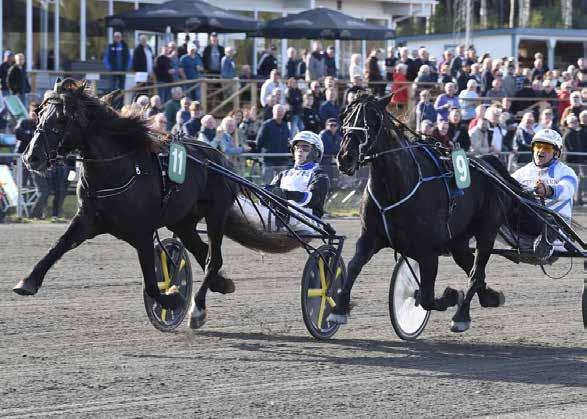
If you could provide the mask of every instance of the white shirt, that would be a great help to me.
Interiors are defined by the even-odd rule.
[[[540,168],[531,162],[516,171],[511,175],[526,188],[534,188],[537,180],[541,180],[545,184],[553,188],[553,196],[545,201],[546,206],[557,212],[564,217],[570,220],[572,216],[573,197],[577,188],[578,180],[574,170],[559,160],[555,160],[548,167]]]
[[[146,44],[143,48],[146,57],[147,73],[149,73],[150,74],[153,70],[153,55],[149,46],[147,45]]]
[[[279,88],[281,91],[281,95],[280,104],[285,106],[285,87],[284,83],[280,81],[276,83],[270,79],[267,79],[263,84],[261,88],[260,97],[260,101],[263,107],[267,104],[268,98],[272,93],[275,89]]]

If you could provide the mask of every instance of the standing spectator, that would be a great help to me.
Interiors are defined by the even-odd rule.
[[[0,66],[0,84],[2,96],[6,96],[10,94],[8,84],[7,82],[8,72],[10,68],[14,63],[14,54],[9,49],[4,52],[4,60]]]
[[[14,134],[17,139],[15,153],[23,154],[33,137],[36,127],[38,119],[36,112],[37,103],[31,102],[29,105],[29,111],[28,118],[23,119],[18,122],[14,130]],[[23,164],[23,175],[22,184],[26,187],[31,181],[31,174]]]
[[[483,104],[479,105],[475,108],[475,117],[470,121],[468,127],[469,131],[469,135],[471,130],[481,121],[485,118],[485,114],[487,107],[486,105]]]
[[[516,94],[515,98],[526,99],[532,98],[536,98],[536,92],[532,89],[530,79],[524,79],[524,83],[523,88],[519,90]],[[536,102],[531,100],[515,100],[512,106],[512,111],[515,113],[519,113],[523,111],[531,110]]]
[[[267,103],[268,97],[272,95],[274,90],[278,89],[285,92],[285,86],[281,79],[281,74],[277,69],[273,69],[270,73],[268,78],[263,84],[261,88],[260,95],[260,101],[262,106],[265,106]],[[285,105],[285,98],[282,94],[280,104]]]
[[[407,67],[407,77],[408,81],[414,81],[417,75],[417,71],[416,66],[413,59],[409,57],[409,52],[407,47],[403,47],[399,49],[399,59],[398,63],[404,63]]]
[[[443,52],[442,57],[438,60],[437,65],[439,70],[441,70],[442,66],[446,64],[446,73],[449,74],[448,71],[453,60],[453,53],[452,51],[447,49]]]
[[[191,43],[188,47],[188,54],[183,55],[180,59],[179,64],[179,73],[182,80],[191,80],[195,81],[201,78],[201,73],[203,70],[203,61],[197,53],[197,46]],[[193,100],[200,100],[201,92],[199,86],[192,87],[195,85],[186,85],[186,87],[191,87],[190,96]]]
[[[271,76],[271,72],[278,69],[278,62],[275,56],[277,49],[275,45],[270,45],[270,47],[264,52],[259,61],[257,69],[257,74],[260,78],[264,80]]]
[[[477,59],[475,47],[471,46],[467,49],[466,54],[466,56],[465,63],[470,66],[471,66],[478,61]]]
[[[198,136],[198,141],[201,141],[209,145],[214,148],[219,149],[219,144],[215,141],[216,135],[216,121],[212,115],[205,115],[201,120],[201,127],[200,132]]]
[[[335,50],[334,46],[330,45],[327,48],[326,53],[324,57],[326,76],[330,76],[336,79],[337,75],[337,70],[336,63]]]
[[[133,71],[138,72],[145,72],[151,74],[153,70],[153,64],[154,58],[153,53],[151,47],[147,43],[147,39],[146,35],[141,35],[139,38],[139,45],[137,45],[133,51],[132,62],[132,67]]]
[[[475,116],[475,109],[478,104],[478,97],[477,89],[478,85],[476,81],[473,79],[467,82],[466,90],[461,91],[459,95],[459,104],[462,111],[462,117],[463,123],[469,123]]]
[[[27,104],[25,95],[31,92],[31,87],[29,83],[28,77],[25,65],[25,56],[21,53],[15,54],[15,62],[9,69],[7,77],[7,82],[9,90],[12,95],[17,95],[26,107]]]
[[[579,91],[575,91],[570,94],[570,104],[563,112],[561,116],[561,123],[565,121],[567,116],[571,113],[578,117],[584,108],[582,101],[581,93]]]
[[[449,71],[449,68],[448,64],[442,64],[440,66],[439,65],[440,71],[438,75],[438,83],[442,85],[444,85],[448,83],[455,83],[455,80]]]
[[[171,64],[173,71],[172,73],[173,81],[176,81],[180,79],[179,64],[179,59],[177,51],[177,47],[175,43],[174,42],[170,42],[167,46],[167,54],[171,62]]]
[[[517,128],[514,138],[513,145],[513,150],[515,154],[522,153],[522,154],[517,155],[517,162],[520,164],[524,164],[529,163],[532,159],[532,149],[531,142],[535,132],[534,128],[535,122],[534,116],[532,112],[526,112],[523,116],[521,121]]]
[[[302,121],[304,126],[304,130],[312,131],[317,134],[319,133],[322,127],[322,122],[318,113],[313,107],[314,101],[314,96],[312,92],[308,91],[304,95],[302,114]]]
[[[183,94],[181,87],[177,86],[171,89],[171,99],[165,104],[164,113],[166,118],[167,124],[166,128],[169,133],[176,122],[176,116],[177,112],[181,109],[181,105],[180,100],[182,98]]]
[[[251,148],[251,151],[255,152],[256,142],[257,135],[260,128],[261,124],[257,117],[257,107],[252,106],[245,111],[243,122],[242,121],[239,126],[239,138]]]
[[[148,119],[159,113],[161,113],[163,110],[161,102],[161,99],[159,95],[152,95],[149,101],[149,107],[147,110],[146,115],[147,119]]]
[[[458,144],[460,148],[465,151],[469,150],[471,144],[468,132],[467,125],[462,124],[461,117],[461,110],[457,109],[452,109],[449,114],[449,120],[448,118],[449,126],[448,135],[453,145]]]
[[[396,71],[393,75],[394,80],[391,87],[392,95],[390,102],[390,104],[395,111],[399,113],[406,110],[409,98],[409,84],[407,80],[407,65],[401,63],[396,66]]]
[[[130,64],[130,51],[120,32],[115,32],[113,35],[114,42],[108,45],[107,49],[104,55],[104,65],[107,71],[112,72],[125,72],[129,70]],[[125,75],[115,75],[111,77],[110,90],[120,89],[124,89],[125,81]]]
[[[314,99],[313,103],[313,107],[316,112],[318,112],[320,107],[325,100],[326,100],[325,95],[321,88],[320,83],[319,81],[313,81],[310,85],[310,90],[312,94]]]
[[[221,61],[221,77],[224,79],[233,79],[237,78],[236,66],[233,58],[236,52],[232,47],[227,47],[225,50],[225,55]]]
[[[325,92],[326,101],[321,104],[318,112],[320,117],[323,122],[331,118],[338,120],[340,112],[340,108],[336,104],[336,92],[332,89],[327,89]]]
[[[168,55],[168,46],[163,46],[160,51],[162,52],[156,57],[154,65],[154,72],[157,83],[160,84],[170,83],[174,81],[173,76],[175,72],[172,62]],[[171,87],[158,87],[158,94],[162,102],[165,103],[170,97]]]
[[[454,57],[453,58],[449,65],[449,72],[455,80],[461,72],[462,68],[465,64],[466,57],[465,56],[465,46],[461,44],[457,46]]]
[[[287,54],[288,60],[286,64],[286,78],[288,79],[292,78],[299,79],[298,67],[299,61],[297,57],[297,50],[293,47],[289,47],[287,50]]]
[[[335,118],[331,118],[326,121],[325,128],[321,131],[319,135],[323,143],[324,147],[324,156],[330,158],[322,161],[327,164],[332,161],[332,159],[338,152],[340,148],[340,144],[342,139],[338,127],[338,122]]]
[[[554,119],[553,110],[549,108],[546,108],[541,111],[540,115],[540,119],[538,123],[534,128],[535,132],[545,129],[551,129],[557,131],[559,130],[556,124]]]
[[[285,91],[285,99],[289,109],[289,127],[292,138],[300,131],[304,130],[304,127],[301,116],[302,116],[303,98],[302,92],[298,87],[296,79],[292,77],[287,80],[288,87]]]
[[[425,137],[429,137],[426,139],[432,139],[432,136],[434,128],[434,123],[429,120],[423,120],[420,125],[420,130],[419,132]]]
[[[488,127],[489,133],[489,143],[493,149],[493,153],[497,154],[501,152],[503,147],[504,138],[508,132],[501,126],[500,122],[501,110],[495,106],[491,106],[487,108],[485,113],[485,117],[489,123]]]
[[[502,98],[507,96],[507,92],[505,90],[502,85],[502,80],[499,78],[495,78],[492,83],[492,88],[488,91],[486,92],[485,96],[489,98],[498,99],[496,100],[501,100]]]
[[[470,128],[469,133],[471,144],[471,152],[477,155],[482,155],[490,153],[494,153],[494,149],[489,143],[489,122],[484,119],[480,119],[478,123],[471,129]]]
[[[200,102],[194,101],[189,105],[190,116],[189,120],[183,124],[182,130],[184,134],[190,137],[196,137],[201,129],[202,108]]]
[[[494,79],[492,68],[492,62],[491,58],[487,57],[483,61],[481,72],[481,95],[484,96],[492,88],[492,84]]]
[[[519,63],[515,65],[515,68],[514,77],[516,84],[516,93],[520,91],[529,81],[528,77],[525,75],[522,67]]]
[[[386,81],[391,82],[393,81],[393,72],[395,71],[395,67],[399,59],[394,55],[395,51],[394,47],[387,47],[387,56],[384,62],[386,77]],[[355,55],[359,55],[359,61],[361,57],[360,54],[352,54]],[[364,69],[361,75],[362,77],[364,73]],[[351,56],[351,62],[353,59]]]
[[[542,58],[537,58],[534,62],[534,67],[531,69],[530,78],[531,81],[538,80],[543,80],[545,73],[549,70],[544,66]]]
[[[312,51],[308,59],[307,70],[307,82],[322,80],[326,75],[326,68],[325,59],[324,55],[322,51],[322,44],[318,41],[314,41],[312,45]]]
[[[418,75],[414,81],[414,97],[418,97],[421,91],[426,90],[432,89],[435,87],[437,79],[435,75],[431,71],[430,66],[425,64],[419,67]],[[393,84],[392,86],[392,92],[393,90]]]
[[[369,83],[369,88],[371,89],[375,96],[383,96],[385,89],[385,85],[383,82],[383,78],[379,64],[380,55],[381,55],[380,49],[374,47],[371,51],[368,59],[366,63],[366,78]],[[394,81],[396,81],[395,78],[395,73],[394,76]],[[397,65],[396,70],[397,72]]]
[[[445,93],[438,96],[435,102],[434,106],[438,114],[438,117],[445,120],[448,119],[448,113],[451,108],[460,108],[459,100],[455,95],[456,87],[454,83],[447,83],[444,89]]]
[[[360,76],[362,79],[364,72],[364,68],[361,63],[361,55],[356,53],[351,55],[351,63],[349,66],[349,80],[353,80],[355,76]]]
[[[429,69],[430,73],[432,74],[436,73],[436,69],[434,64],[430,60],[429,53],[427,49],[422,46],[418,51],[418,57],[414,61],[414,65],[417,73],[419,74],[422,66],[426,65]]]
[[[181,59],[182,56],[189,53],[190,38],[190,34],[185,34],[184,41],[184,43],[177,48],[178,56]]]
[[[433,105],[430,100],[431,98],[429,90],[424,90],[420,92],[420,100],[416,106],[416,131],[422,132],[421,124],[423,120],[436,121],[437,119],[437,113]]]
[[[507,67],[505,75],[503,76],[502,83],[504,89],[507,97],[513,97],[517,92],[517,86],[516,79],[514,74],[515,68],[513,63],[509,63]]]
[[[558,93],[558,100],[559,98],[558,106],[558,110],[557,114],[561,116],[566,108],[570,105],[570,97],[572,89],[570,82],[564,82],[561,85],[561,87]]]
[[[181,132],[183,129],[183,125],[189,121],[191,117],[190,107],[192,102],[189,97],[183,97],[180,101],[180,108],[177,112],[175,116],[175,125],[173,129],[176,132]]]
[[[469,80],[475,80],[471,75],[471,69],[469,65],[465,63],[464,63],[458,76],[456,80],[457,88],[459,92],[463,92],[462,91],[467,89],[467,84]]]
[[[221,61],[225,54],[225,50],[223,46],[219,45],[218,36],[215,32],[211,32],[209,39],[209,44],[205,48],[203,54],[203,62],[205,71],[214,74],[220,74],[221,66]]]
[[[584,170],[584,166],[587,161],[586,156],[570,154],[573,153],[583,153],[587,152],[587,137],[584,137],[585,131],[580,128],[579,122],[577,116],[573,114],[569,114],[566,120],[567,129],[563,137],[564,146],[567,153],[566,158],[566,162],[573,165],[573,168],[577,174],[583,174]],[[576,195],[576,200],[579,205],[583,205],[583,190],[586,187],[581,187],[581,180],[584,176],[579,176],[579,185]]]
[[[158,131],[162,133],[167,132],[167,120],[164,113],[158,113],[151,117],[151,121],[152,121],[150,125],[151,129]]]
[[[271,94],[267,99],[267,101],[263,109],[263,118],[262,116],[263,121],[265,121],[270,120],[273,116],[273,108],[277,103],[275,95]],[[278,90],[280,89],[275,89]]]
[[[290,135],[288,127],[284,120],[285,113],[285,109],[283,105],[277,104],[273,108],[273,115],[272,119],[265,121],[262,125],[258,133],[256,147],[257,151],[270,154],[279,153],[289,153],[289,139]],[[275,171],[280,170],[280,167],[286,166],[289,162],[289,157],[265,157],[264,162],[263,175],[264,183],[269,184],[275,174]]]
[[[542,89],[540,97],[546,100],[551,109],[553,110],[554,114],[555,122],[561,116],[557,111],[558,100],[558,96],[551,81],[545,78],[542,83],[543,91]]]

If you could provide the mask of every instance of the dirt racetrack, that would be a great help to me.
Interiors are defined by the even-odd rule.
[[[0,416],[13,417],[403,417],[470,417],[474,416],[539,417],[587,417],[587,335],[581,319],[581,295],[584,275],[582,261],[576,259],[570,275],[560,280],[547,279],[537,267],[514,264],[496,256],[489,264],[488,283],[506,293],[507,305],[498,309],[482,309],[475,298],[472,306],[473,328],[461,336],[450,333],[448,325],[453,311],[434,313],[421,339],[413,344],[398,340],[391,327],[387,307],[388,283],[394,265],[391,250],[382,251],[366,266],[354,291],[355,305],[349,324],[327,343],[314,340],[305,330],[300,309],[300,275],[307,256],[302,250],[279,256],[257,254],[228,241],[224,245],[225,272],[236,281],[237,293],[227,296],[209,294],[209,322],[199,331],[191,332],[184,323],[176,332],[165,334],[152,328],[144,311],[140,269],[134,249],[110,236],[98,237],[65,256],[49,273],[37,297],[19,297],[10,290],[20,277],[24,276],[65,229],[66,225],[0,225],[0,286]],[[466,276],[447,258],[442,258],[437,293],[449,284],[464,288]],[[349,261],[359,229],[358,219],[333,222],[339,232],[348,236],[344,256]],[[202,278],[193,260],[195,287]],[[555,274],[567,268],[568,259],[554,268]],[[587,216],[579,216],[578,221],[587,226]]]

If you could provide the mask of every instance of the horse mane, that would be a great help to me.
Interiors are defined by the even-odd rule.
[[[123,144],[130,149],[143,149],[155,152],[162,149],[167,140],[164,136],[158,135],[148,127],[147,122],[138,116],[123,116],[110,106],[111,97],[107,95],[105,101],[91,94],[86,88],[85,83],[66,78],[54,91],[47,92],[42,105],[48,102],[57,102],[63,104],[65,115],[77,122],[83,132],[89,134],[93,137],[108,137],[119,144]]]

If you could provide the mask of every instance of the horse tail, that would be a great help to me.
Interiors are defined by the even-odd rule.
[[[268,253],[286,253],[300,247],[300,243],[296,238],[289,235],[285,232],[274,232],[266,231],[263,225],[247,218],[243,213],[236,203],[229,211],[225,229],[225,234],[234,241],[250,249],[262,251]]]

